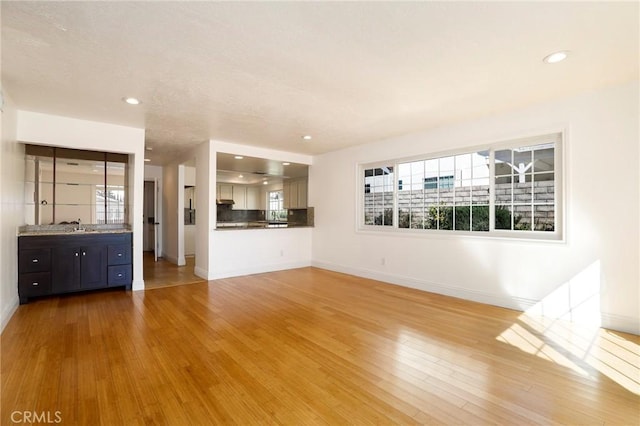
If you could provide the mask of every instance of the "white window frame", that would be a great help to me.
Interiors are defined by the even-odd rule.
[[[554,130],[541,132],[534,136],[516,138],[496,143],[409,157],[366,163],[356,163],[357,206],[356,211],[356,232],[365,233],[390,233],[411,236],[463,236],[483,238],[499,238],[557,242],[564,242],[566,237],[565,227],[566,221],[565,191],[566,179],[565,173],[567,130]],[[489,151],[489,206],[490,226],[489,231],[476,231],[422,229],[398,228],[398,202],[399,164],[415,161],[420,161],[471,153],[479,151]],[[556,136],[554,151],[554,208],[555,222],[553,231],[519,230],[505,230],[495,229],[495,151],[545,143],[550,137]],[[364,171],[368,169],[381,167],[394,166],[393,226],[369,225],[364,224],[364,202],[365,198]]]

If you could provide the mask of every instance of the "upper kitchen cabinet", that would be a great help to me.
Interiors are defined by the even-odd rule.
[[[26,145],[25,210],[25,223],[32,225],[43,225],[76,222],[92,224],[125,224],[128,187],[128,155],[31,145]]]
[[[308,178],[301,178],[299,179],[294,179],[283,181],[283,199],[285,209],[307,208],[307,196]]]
[[[246,189],[247,193],[246,200],[246,210],[257,210],[261,209],[260,200],[260,188],[256,186],[248,186]]]
[[[236,210],[243,210],[247,209],[247,202],[246,198],[247,194],[247,187],[243,185],[233,185],[232,190],[233,195],[232,200],[233,198],[234,203],[232,208]]]

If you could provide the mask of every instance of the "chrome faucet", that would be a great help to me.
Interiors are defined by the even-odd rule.
[[[82,219],[78,218],[77,223],[77,228],[76,226],[75,231],[85,231],[85,228],[82,227],[81,220]]]

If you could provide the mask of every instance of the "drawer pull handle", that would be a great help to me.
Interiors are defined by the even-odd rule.
[[[123,275],[124,274],[120,273],[116,275],[119,277],[119,278],[123,276]]]
[[[78,257],[79,255],[79,253],[77,252],[75,252],[75,256]]]
[[[123,254],[122,253],[118,253],[117,255],[118,257],[122,257]]]
[[[33,281],[32,286],[37,286],[40,284],[38,282],[34,282]]]
[[[32,259],[33,264],[34,263],[38,263],[39,260],[37,259]]]
[[[83,253],[83,256],[86,256],[86,252],[83,251],[82,255]]]

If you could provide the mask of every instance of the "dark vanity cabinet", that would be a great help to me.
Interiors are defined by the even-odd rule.
[[[51,235],[36,235],[20,236],[18,240],[19,280],[19,295],[21,304],[27,303],[29,298],[111,287],[122,286],[131,290],[132,274],[132,244],[131,233],[98,233]]]

